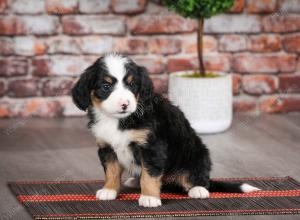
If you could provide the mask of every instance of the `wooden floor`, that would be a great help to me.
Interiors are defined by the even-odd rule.
[[[9,191],[6,185],[7,181],[22,180],[58,180],[98,179],[103,178],[103,172],[96,154],[97,149],[93,139],[86,129],[86,118],[58,119],[39,119],[30,118],[26,119],[0,119],[0,219],[26,220],[31,218]],[[221,134],[203,136],[204,141],[210,148],[214,165],[212,175],[214,177],[228,177],[291,176],[300,181],[300,114],[292,115],[237,116],[231,129]],[[232,217],[220,217],[198,218],[202,219],[300,219],[300,216],[236,216]]]

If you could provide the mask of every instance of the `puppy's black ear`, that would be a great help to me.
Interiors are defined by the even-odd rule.
[[[140,93],[140,97],[143,101],[147,101],[151,99],[152,99],[153,95],[153,84],[149,76],[148,72],[145,67],[139,66],[138,65],[138,70],[141,77],[141,81],[140,90],[139,95]]]
[[[73,101],[78,108],[84,111],[88,108],[91,102],[91,91],[96,80],[96,73],[95,69],[94,64],[93,65],[86,69],[84,73],[80,76],[80,78],[75,85],[72,90],[72,95]]]

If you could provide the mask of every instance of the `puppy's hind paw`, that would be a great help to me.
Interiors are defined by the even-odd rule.
[[[131,188],[138,188],[140,187],[140,183],[138,178],[135,178],[131,177],[127,179],[123,184],[125,186]]]
[[[98,190],[96,193],[96,199],[101,200],[113,200],[117,198],[117,192],[116,190],[108,189],[103,188],[103,189]]]
[[[196,186],[192,188],[191,188],[188,193],[188,196],[192,198],[198,198],[202,199],[209,198],[209,191],[204,187],[200,186]]]
[[[145,207],[157,207],[162,205],[160,198],[155,197],[151,196],[141,195],[139,199],[139,205]]]

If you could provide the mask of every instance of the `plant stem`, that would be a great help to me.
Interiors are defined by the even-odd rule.
[[[199,21],[199,25],[197,35],[198,52],[198,57],[200,73],[203,76],[205,76],[206,72],[203,59],[203,43],[204,27],[204,18],[200,18]]]

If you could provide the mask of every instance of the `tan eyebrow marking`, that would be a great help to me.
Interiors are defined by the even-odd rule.
[[[105,79],[104,80],[107,82],[112,84],[113,82],[112,78],[107,76],[103,78]]]
[[[131,83],[133,80],[133,75],[130,74],[127,78],[127,80],[126,78],[127,83]]]

